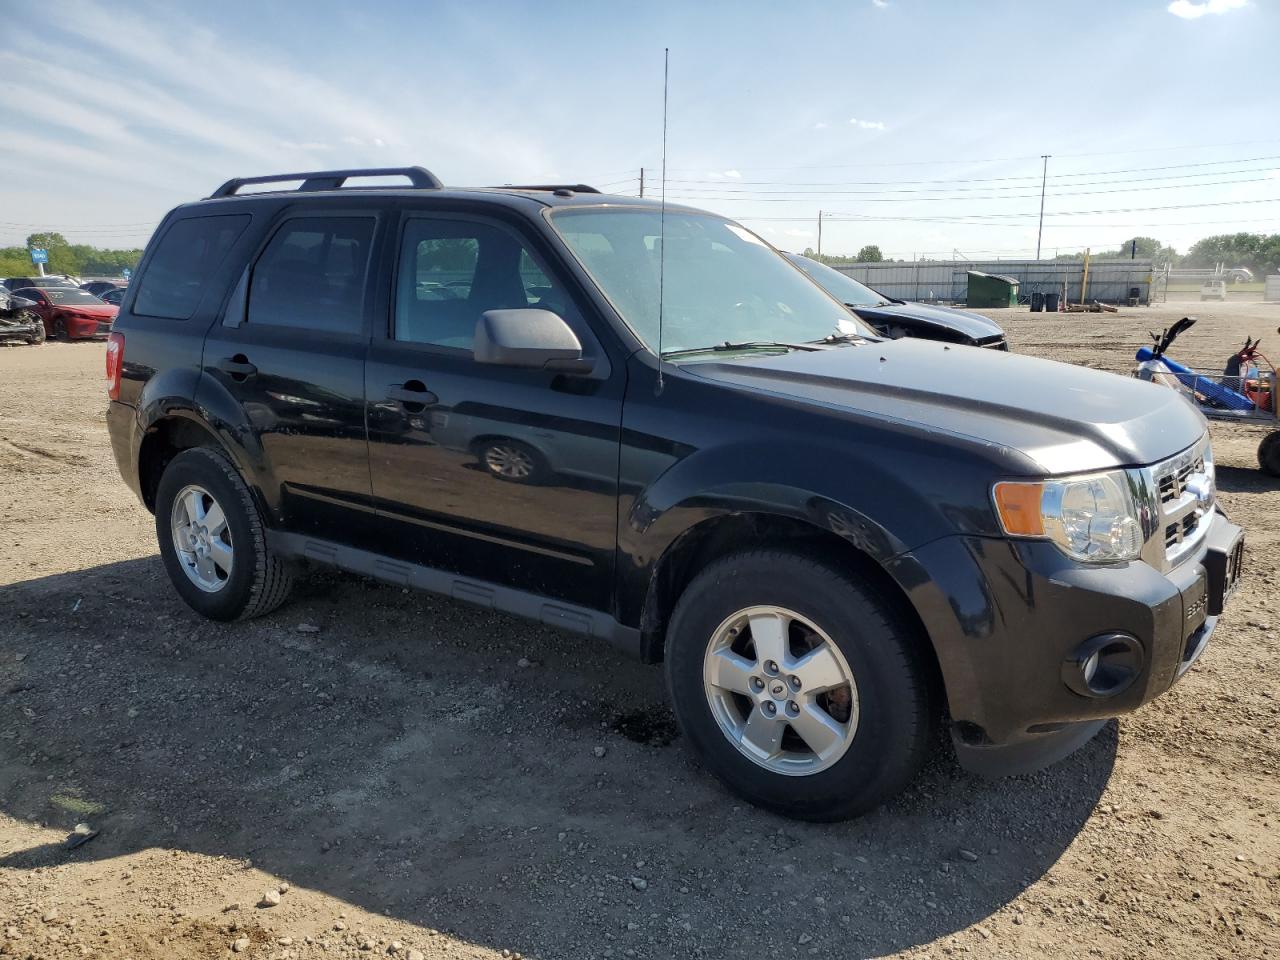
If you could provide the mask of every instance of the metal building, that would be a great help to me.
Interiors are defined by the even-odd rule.
[[[1079,302],[1084,273],[1084,261],[1001,260],[997,261],[929,261],[833,265],[835,269],[860,281],[888,297],[899,299],[963,304],[967,298],[968,274],[970,270],[1008,276],[1018,280],[1020,300],[1027,301],[1034,292],[1063,294],[1065,282],[1067,302]],[[1149,303],[1152,277],[1152,261],[1148,259],[1090,260],[1086,299],[1110,303],[1125,303],[1134,295],[1142,305]]]

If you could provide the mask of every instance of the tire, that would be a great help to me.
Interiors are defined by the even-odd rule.
[[[53,321],[52,339],[61,342],[70,342],[70,337],[67,331],[64,320],[59,317],[55,317]]]
[[[202,447],[185,450],[168,463],[158,485],[155,514],[160,554],[173,585],[185,602],[200,614],[218,621],[248,619],[266,614],[284,602],[292,586],[292,575],[286,563],[267,545],[263,518],[246,484],[228,458],[218,450]],[[180,497],[184,505],[202,499],[205,509],[204,555],[219,557],[192,573],[195,550],[180,555],[177,539],[186,533],[175,532],[175,512]],[[223,521],[220,525],[210,504],[218,506]],[[227,558],[229,570],[219,565],[220,558]],[[205,569],[213,572],[213,577],[201,575]]]
[[[1273,476],[1280,476],[1280,431],[1274,431],[1266,436],[1261,442],[1258,449],[1258,460],[1261,471]]]
[[[912,630],[874,590],[850,574],[806,556],[779,550],[755,550],[725,557],[699,572],[679,599],[668,629],[665,661],[667,681],[679,726],[706,767],[732,790],[753,803],[795,819],[831,822],[865,813],[904,788],[923,764],[931,742],[934,718],[926,671],[920,661]],[[756,628],[741,628],[732,648],[719,647],[748,610],[761,617],[765,637],[769,622],[762,610],[781,610],[799,617],[783,634],[791,640],[777,676],[783,681],[781,697],[804,669],[794,654],[807,640],[828,649],[833,644],[840,656],[825,658],[852,673],[850,686],[806,701],[804,721],[823,716],[824,727],[844,731],[842,744],[824,760],[787,720],[774,759],[749,756],[728,731],[740,720],[742,733],[754,718],[779,720],[801,704],[801,694],[772,708],[767,698],[779,696],[768,673],[769,661],[758,655],[753,634],[745,648],[742,639]],[[735,684],[748,672],[750,693],[727,696],[710,681],[723,652],[740,658],[730,670]]]
[[[506,437],[494,437],[477,444],[477,454],[481,467],[492,477],[513,483],[538,484],[547,476],[548,470],[545,459],[539,451],[524,442]]]

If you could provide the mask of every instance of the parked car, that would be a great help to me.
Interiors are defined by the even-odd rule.
[[[888,298],[857,280],[820,262],[801,255],[785,253],[785,257],[799,268],[831,295],[882,335],[890,338],[915,337],[1006,350],[1008,346],[1004,331],[998,324],[983,315],[970,311]]]
[[[22,342],[32,344],[42,343],[47,338],[43,322],[34,309],[35,304],[31,300],[11,294],[6,289],[0,288],[0,342]]]
[[[120,290],[124,289],[126,285],[124,281],[104,280],[94,280],[81,284],[79,288],[88,292],[100,298],[106,293],[115,290]]]
[[[1200,301],[1214,300],[1225,301],[1227,298],[1227,290],[1225,281],[1220,279],[1211,279],[1204,282],[1201,287],[1200,296]]]
[[[127,287],[122,287],[118,286],[104,292],[100,297],[105,303],[118,307],[122,302],[127,291]]]
[[[988,773],[1029,771],[1069,754],[1114,718],[1166,692],[1202,655],[1238,578],[1244,535],[1217,507],[1207,422],[1172,390],[1087,368],[912,338],[885,340],[743,226],[714,214],[571,186],[447,189],[426,169],[406,168],[237,179],[168,214],[149,243],[107,348],[109,436],[122,477],[154,515],[161,558],[176,591],[196,612],[221,621],[264,615],[286,600],[299,558],[434,592],[615,643],[650,663],[661,662],[684,739],[710,770],[750,801],[795,817],[826,820],[864,812],[902,788],[922,765],[944,716],[961,762]],[[535,485],[483,474],[471,451],[440,442],[441,419],[477,409],[485,422],[516,422],[561,458]],[[411,189],[346,189],[352,178],[407,176]],[[299,190],[269,187],[301,178]],[[268,189],[241,197],[246,182]]]
[[[52,276],[19,277],[9,278],[3,281],[3,286],[11,292],[27,288],[77,288],[77,285],[64,277]]]
[[[47,287],[19,289],[15,294],[33,302],[31,309],[42,319],[48,337],[62,340],[104,337],[109,333],[119,308],[107,304],[91,294],[78,288]]]

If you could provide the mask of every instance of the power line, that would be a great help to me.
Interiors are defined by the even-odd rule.
[[[870,195],[871,191],[832,191],[793,193],[786,196],[759,196],[750,191],[721,191],[717,193],[689,193],[690,188],[682,188],[679,198],[702,201],[711,200],[731,202],[764,203],[800,203],[825,197],[856,196],[859,203],[964,202],[1039,199],[1041,193],[1003,194],[984,194],[961,196],[934,196],[932,191],[907,190],[894,192],[913,195],[904,197],[889,197]],[[1275,178],[1261,177],[1197,184],[1181,184],[1132,187],[1104,190],[1061,191],[1050,194],[1051,198],[1104,195],[1121,193],[1126,194],[1156,190],[1182,189],[1267,182]]]
[[[1041,155],[1023,155],[1008,157],[905,161],[843,164],[820,164],[769,166],[754,165],[747,169],[771,170],[814,169],[846,169],[868,167],[890,167],[940,165],[957,165],[1004,162],[1039,159]],[[1138,148],[1130,150],[1065,153],[1055,154],[1060,157],[1118,156],[1140,153],[1155,153],[1219,148],[1260,144],[1280,143],[1280,139],[1264,139],[1237,141],[1227,143]],[[700,168],[679,168],[684,171],[708,168],[704,166]]]
[[[1033,175],[983,178],[958,178],[854,181],[786,181],[727,179],[670,179],[672,183],[723,186],[794,186],[798,187],[819,186],[898,186],[910,184],[996,183],[1018,181],[1033,181],[1038,178]],[[1056,174],[1048,179],[1055,181],[1081,177],[1108,177],[1119,174],[1139,173],[1263,162],[1280,161],[1280,155],[1198,163],[1129,168]],[[1140,182],[1151,179],[1166,180],[1256,172],[1274,169],[1272,165],[1254,170],[1206,171],[1199,173],[1136,178],[1132,180],[1100,180],[1099,184],[1111,183]],[[1083,182],[1070,185],[1085,185]]]

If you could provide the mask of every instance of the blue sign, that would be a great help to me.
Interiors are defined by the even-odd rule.
[[[32,247],[30,251],[31,260],[33,264],[48,264],[48,252],[46,248]]]
[[[129,280],[131,277],[131,270],[128,268],[122,268],[122,276],[125,280]]]

